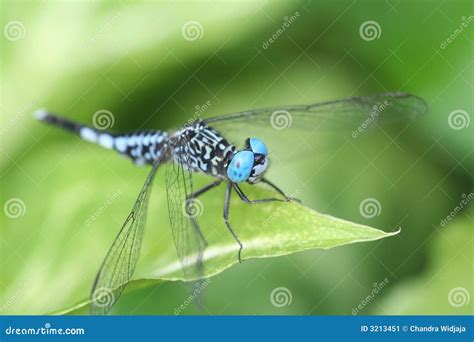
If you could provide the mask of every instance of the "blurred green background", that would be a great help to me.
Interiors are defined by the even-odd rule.
[[[428,115],[405,127],[387,128],[343,145],[328,143],[305,161],[294,160],[290,170],[272,168],[270,176],[289,192],[299,186],[298,179],[318,171],[301,191],[301,199],[312,209],[389,231],[402,227],[400,236],[327,250],[312,250],[278,258],[248,260],[212,278],[205,294],[205,311],[200,311],[190,304],[180,314],[338,314],[362,314],[473,314],[473,203],[461,204],[472,192],[473,155],[472,150],[473,77],[474,13],[471,1],[345,1],[107,2],[1,1],[1,150],[0,169],[2,214],[0,218],[0,314],[42,314],[64,309],[87,297],[97,269],[141,187],[148,170],[135,167],[126,159],[32,120],[32,111],[42,106],[89,125],[95,112],[105,109],[113,113],[115,131],[131,131],[144,128],[171,129],[183,124],[206,104],[202,117],[264,106],[307,103],[389,91],[407,91],[423,97],[431,107]],[[158,262],[164,267],[175,259],[166,211],[163,172],[159,172],[153,192],[144,246],[136,276],[149,276],[150,266]],[[173,314],[189,295],[185,283],[150,281],[138,290],[125,294],[111,313],[118,314]],[[365,219],[359,212],[359,205],[366,198],[376,198],[381,204],[380,216]],[[292,298],[285,306],[272,305],[271,292],[283,286]],[[369,21],[375,22],[375,37],[361,29]],[[387,284],[367,301],[376,284]],[[209,211],[221,219],[221,206]],[[456,212],[447,224],[441,222],[456,208]],[[19,211],[11,213],[13,203]],[[239,209],[235,216],[246,214]]]

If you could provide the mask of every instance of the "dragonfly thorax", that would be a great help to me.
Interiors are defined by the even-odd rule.
[[[239,183],[243,182],[256,183],[262,178],[269,165],[267,155],[267,147],[261,140],[254,138],[249,138],[246,142],[246,148],[234,154],[227,167],[227,175],[230,180],[235,183]]]

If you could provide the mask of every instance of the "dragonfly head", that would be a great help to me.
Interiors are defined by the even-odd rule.
[[[268,167],[268,160],[267,155],[268,151],[266,145],[260,140],[256,138],[248,138],[246,141],[246,148],[234,154],[227,168],[227,175],[230,180],[235,183],[239,183],[247,181],[250,183],[257,183],[263,176]]]

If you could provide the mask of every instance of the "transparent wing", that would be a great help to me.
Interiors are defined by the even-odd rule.
[[[387,93],[368,96],[353,97],[340,100],[319,103],[308,105],[301,105],[265,108],[228,114],[206,119],[205,122],[218,129],[231,126],[236,130],[243,125],[250,126],[255,125],[271,127],[278,130],[292,127],[296,127],[308,130],[331,130],[344,128],[355,129],[365,123],[369,125],[374,123],[383,124],[414,118],[426,112],[428,106],[421,98],[407,93]]]
[[[423,100],[413,95],[402,93],[389,93],[362,97],[356,97],[340,100],[307,105],[266,108],[229,114],[208,119],[204,121],[218,131],[232,143],[239,147],[243,147],[245,139],[249,137],[256,137],[264,141],[269,149],[271,166],[273,170],[279,169],[289,162],[293,163],[297,162],[305,164],[303,168],[311,165],[306,163],[318,163],[317,158],[327,158],[338,151],[350,141],[371,131],[376,131],[381,127],[385,130],[386,124],[397,123],[404,126],[409,125],[413,119],[427,111],[427,105]]]
[[[186,136],[182,136],[172,144],[170,162],[166,169],[166,184],[169,214],[171,228],[177,252],[178,257],[182,265],[184,277],[188,280],[196,280],[202,278],[203,274],[203,267],[202,258],[206,243],[198,225],[197,219],[202,212],[202,203],[190,197],[193,193],[192,173],[189,166],[191,161],[188,152],[189,147]]]
[[[91,306],[90,313],[94,315],[102,315],[107,313],[114,305],[132,276],[138,261],[142,242],[150,192],[155,175],[158,168],[161,163],[161,159],[155,162],[140,192],[132,210],[125,221],[107,254],[95,279],[91,295]]]

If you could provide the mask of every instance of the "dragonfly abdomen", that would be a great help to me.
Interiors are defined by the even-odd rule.
[[[168,135],[168,133],[159,131],[145,131],[122,134],[117,134],[87,126],[55,115],[44,110],[38,110],[35,114],[36,118],[47,123],[61,128],[78,135],[85,140],[97,144],[102,147],[115,150],[120,153],[129,157],[138,165],[151,164],[160,157],[165,151]]]
[[[114,138],[114,148],[120,153],[128,156],[138,165],[151,164],[156,160],[160,158],[165,151],[168,137],[168,133],[156,130],[154,131],[147,131],[124,134],[125,135],[116,135]]]

